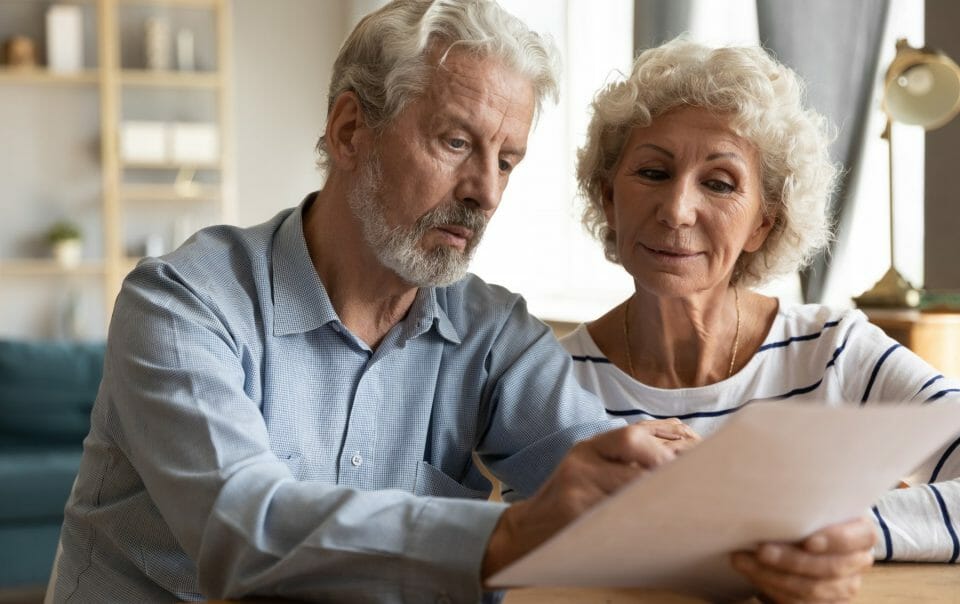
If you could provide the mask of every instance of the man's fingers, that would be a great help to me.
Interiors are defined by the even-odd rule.
[[[845,602],[853,599],[859,591],[861,584],[861,576],[857,574],[828,579],[807,577],[782,571],[768,566],[760,561],[753,553],[739,552],[732,555],[732,563],[735,569],[743,574],[754,585],[777,602]]]
[[[590,467],[593,473],[592,484],[605,495],[609,495],[647,471],[645,468],[639,465],[632,465],[615,462],[605,461]]]
[[[871,549],[875,544],[877,537],[872,521],[866,516],[849,521],[829,526],[811,535],[803,541],[803,546],[807,551],[815,553],[845,553]]]

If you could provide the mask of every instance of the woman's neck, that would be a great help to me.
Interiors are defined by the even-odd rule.
[[[684,388],[705,386],[728,378],[747,363],[761,343],[776,313],[777,301],[745,290],[729,287],[724,290],[682,298],[661,298],[639,289],[631,298],[591,325],[589,329],[596,342],[613,363],[642,383],[659,388]]]

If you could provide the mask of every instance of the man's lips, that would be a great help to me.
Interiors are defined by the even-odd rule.
[[[462,250],[473,237],[474,233],[471,229],[456,225],[440,225],[434,228],[441,233],[441,235],[447,243]]]

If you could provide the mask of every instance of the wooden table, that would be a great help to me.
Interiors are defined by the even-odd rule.
[[[862,308],[870,321],[885,331],[889,336],[908,348],[946,375],[953,377],[960,377],[960,313],[948,312],[923,312],[916,310],[878,309]]]
[[[931,604],[960,604],[960,565],[895,563],[875,565],[865,576],[858,602],[888,604],[916,603]],[[505,604],[702,604],[705,600],[658,591],[631,589],[578,589],[529,588],[510,591],[504,600]],[[247,601],[262,604],[281,604],[279,600],[260,600]],[[226,601],[216,601],[209,604],[230,604]]]
[[[865,576],[858,602],[893,604],[913,603],[934,604],[960,604],[960,565],[895,563],[891,564],[876,564]],[[620,589],[522,589],[509,592],[504,604],[701,604],[706,600],[662,592]]]

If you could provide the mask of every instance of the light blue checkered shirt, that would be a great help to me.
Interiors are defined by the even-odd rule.
[[[482,597],[478,574],[486,543],[504,505],[485,501],[490,485],[473,462],[472,451],[520,496],[531,495],[574,442],[619,424],[606,419],[600,402],[579,388],[570,371],[571,362],[545,326],[528,314],[520,297],[470,276],[449,287],[420,290],[407,317],[392,329],[375,351],[350,333],[340,321],[310,261],[302,230],[302,205],[254,228],[215,227],[202,231],[171,255],[142,262],[124,282],[111,325],[103,382],[93,412],[78,479],[66,509],[54,600],[80,602],[151,602],[260,594],[334,602],[470,602]]]

